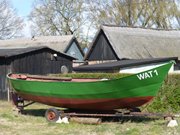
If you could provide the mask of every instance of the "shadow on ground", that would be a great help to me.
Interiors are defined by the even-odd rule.
[[[24,110],[23,110],[22,114],[25,115],[29,115],[39,117],[44,117],[45,115],[46,109],[26,109]]]
[[[146,117],[140,116],[121,116],[117,117],[101,117],[102,119],[102,123],[115,122],[120,123],[124,124],[122,123],[129,122],[137,122],[135,123],[144,122],[148,122],[158,120],[161,118],[159,117],[152,117],[144,116]],[[27,109],[23,111],[22,114],[25,115],[29,115],[37,117],[44,117],[45,119],[45,115],[46,109]],[[94,118],[93,116],[92,118]]]
[[[155,118],[149,117],[145,116],[147,117],[137,116],[130,116],[132,117],[126,116],[121,116],[121,117],[107,118],[102,118],[102,122],[118,122],[123,124],[124,123],[129,122],[133,122],[137,123],[142,122],[148,122],[158,120],[161,118]]]

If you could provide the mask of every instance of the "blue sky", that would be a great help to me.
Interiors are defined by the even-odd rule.
[[[16,8],[18,16],[20,16],[24,19],[25,25],[24,29],[23,30],[24,36],[27,37],[31,37],[30,26],[30,22],[28,21],[28,17],[27,17],[30,13],[32,9],[32,5],[34,0],[10,0],[11,3],[14,8]]]
[[[35,0],[10,0],[14,8],[18,9],[17,10],[18,15],[22,16],[23,17],[27,17],[31,11],[33,2]]]

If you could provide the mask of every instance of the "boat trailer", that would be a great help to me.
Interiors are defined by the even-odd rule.
[[[54,108],[51,108],[47,110],[45,114],[46,120],[49,122],[55,122],[60,118],[68,117],[67,118],[71,120],[69,121],[74,121],[79,123],[94,124],[99,124],[101,123],[103,119],[107,119],[110,118],[116,120],[114,119],[120,120],[126,118],[130,119],[141,118],[148,118],[157,119],[162,118],[165,120],[174,120],[175,116],[171,114],[152,113],[138,112],[133,112],[128,109],[117,110],[105,112],[95,112],[88,111],[90,112],[79,110],[80,111],[74,110],[69,110],[61,111],[63,110],[58,111],[58,110]]]
[[[104,111],[100,112],[96,111],[87,111],[67,109],[68,110],[58,110],[54,108],[49,108],[51,109],[47,109],[45,113],[45,117],[48,122],[55,122],[60,118],[68,117],[67,118],[71,120],[69,121],[74,121],[82,123],[95,124],[100,124],[102,121],[102,119],[111,118],[115,119],[130,118],[162,118],[172,120],[176,117],[175,116],[171,114],[152,113],[147,113],[141,112],[139,108],[128,109],[124,109],[108,111]],[[17,95],[17,94],[12,92],[11,94],[12,96],[12,100],[14,107],[15,105],[16,110],[19,114],[23,114],[24,110],[24,108],[35,103],[36,102],[32,101],[25,102],[25,100]]]

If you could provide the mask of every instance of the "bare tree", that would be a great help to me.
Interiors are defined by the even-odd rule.
[[[14,38],[17,37],[22,36],[21,33],[21,31],[23,27],[24,26],[23,21],[20,17],[17,16],[15,9],[10,6],[10,2],[7,0],[0,0],[0,38],[1,40],[6,39]]]
[[[160,28],[164,29],[173,28],[178,28],[180,27],[179,23],[175,27],[174,22],[176,19],[178,23],[179,21],[180,16],[180,12],[178,8],[178,3],[180,3],[173,0],[115,0],[111,1],[97,0],[92,0],[90,3],[91,12],[91,16],[93,16],[93,20],[96,21],[96,25],[104,24],[104,23],[108,24],[112,24],[122,26],[128,26],[132,27],[133,26],[137,26],[151,28]]]
[[[99,26],[103,24],[111,24],[121,26],[129,26],[131,27],[136,26],[148,28],[161,28],[165,29],[172,28],[176,28],[180,27],[179,21],[180,16],[179,11],[176,0],[36,0],[36,2],[32,12],[29,18],[33,22],[32,29],[32,35],[66,35],[73,34],[82,41],[86,44],[91,36],[89,35],[94,35]],[[178,22],[174,26],[174,21]]]
[[[37,0],[32,12],[31,11],[30,19],[33,23],[32,28],[35,32],[33,33],[36,35],[67,35],[74,34],[78,37],[79,37],[82,29],[82,27],[86,22],[84,15],[84,9],[83,0]],[[37,32],[38,30],[38,34]]]

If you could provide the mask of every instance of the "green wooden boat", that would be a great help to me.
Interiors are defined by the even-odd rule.
[[[16,93],[24,99],[58,107],[62,107],[71,109],[94,110],[109,110],[125,108],[133,108],[138,107],[152,100],[156,95],[162,84],[169,70],[174,62],[172,61],[156,68],[122,78],[109,80],[101,80],[79,79],[59,79],[29,76],[20,74],[8,74],[7,76],[11,85]]]

